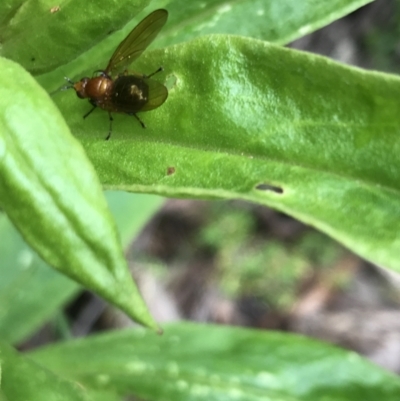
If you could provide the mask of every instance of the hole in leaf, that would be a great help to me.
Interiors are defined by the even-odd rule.
[[[258,184],[255,188],[258,190],[265,191],[270,191],[278,194],[282,194],[284,192],[282,187],[274,186],[269,184],[263,183],[262,184]]]
[[[176,86],[177,81],[177,77],[173,74],[167,76],[164,84],[168,90],[170,90],[175,86]]]

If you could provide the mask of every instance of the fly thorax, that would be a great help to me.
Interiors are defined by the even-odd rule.
[[[88,98],[94,99],[102,97],[107,94],[112,85],[112,80],[108,77],[103,76],[99,76],[97,77],[92,78],[87,82],[86,87],[86,93]]]

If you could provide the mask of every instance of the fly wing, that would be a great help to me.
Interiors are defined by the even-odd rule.
[[[168,96],[168,91],[166,87],[162,84],[154,80],[150,79],[145,79],[145,82],[148,86],[148,100],[144,106],[139,111],[147,111],[152,110],[159,107],[164,103]]]
[[[121,71],[138,58],[154,39],[167,21],[168,13],[165,9],[158,9],[150,14],[137,25],[123,41],[122,41],[113,54],[109,62],[105,71],[108,75],[115,70]]]

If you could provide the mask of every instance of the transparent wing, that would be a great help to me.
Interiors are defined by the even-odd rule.
[[[105,71],[108,75],[115,70],[121,71],[124,69],[143,53],[143,52],[155,38],[166,22],[169,13],[163,9],[159,9],[150,14],[140,22],[120,44],[115,51],[112,56]]]
[[[168,96],[168,92],[166,87],[162,84],[154,80],[150,79],[145,79],[145,82],[148,86],[148,100],[146,104],[139,111],[147,111],[152,110],[160,106],[164,103]]]

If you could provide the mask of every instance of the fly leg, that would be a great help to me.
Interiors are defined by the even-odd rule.
[[[161,72],[165,69],[163,67],[159,67],[158,69],[149,75],[145,75],[144,77],[148,79],[149,78],[160,72]]]
[[[141,124],[142,128],[146,128],[146,126],[142,120],[140,119],[138,115],[134,113],[130,113],[129,115],[133,115],[138,121]]]
[[[113,118],[110,112],[108,113],[109,115],[109,121],[110,123],[109,128],[109,132],[106,138],[105,139],[105,140],[109,140],[112,132],[112,126]]]
[[[90,103],[92,104],[93,108],[89,110],[90,111],[86,113],[83,117],[85,119],[94,111],[97,106],[95,103],[91,102]]]
[[[149,75],[134,73],[127,71],[129,70],[124,70],[120,75],[119,73],[118,77],[130,75],[132,75],[132,74],[138,77],[140,77],[146,79],[147,79],[153,76],[158,73],[163,71],[164,69],[163,67],[159,67],[158,69]]]

